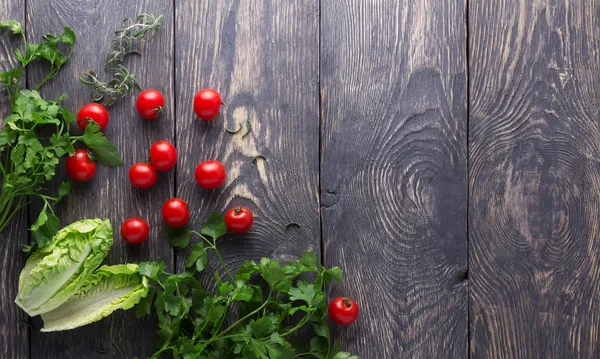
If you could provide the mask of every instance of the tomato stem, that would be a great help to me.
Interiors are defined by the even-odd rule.
[[[349,308],[353,305],[352,304],[349,300],[348,298],[344,297],[342,299],[344,303],[344,305],[348,308]]]

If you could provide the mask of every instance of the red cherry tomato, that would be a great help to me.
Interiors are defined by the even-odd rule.
[[[226,172],[225,168],[221,162],[214,160],[210,160],[201,163],[196,167],[195,172],[195,178],[197,182],[200,186],[204,188],[211,189],[216,188],[222,185],[225,180],[226,176]]]
[[[170,142],[166,141],[158,141],[152,145],[150,151],[150,161],[153,167],[158,171],[167,171],[173,168],[176,163],[177,159],[177,152],[174,146]]]
[[[333,321],[341,325],[348,325],[353,323],[357,319],[359,312],[359,308],[356,302],[350,298],[342,297],[336,297],[330,304],[328,309],[329,315]]]
[[[138,244],[144,242],[148,238],[149,234],[149,226],[147,222],[143,219],[138,217],[133,217],[124,221],[121,227],[121,236],[127,243],[132,244]]]
[[[151,120],[155,119],[162,111],[164,107],[164,98],[162,94],[158,91],[153,89],[148,89],[140,93],[137,99],[136,106],[138,112],[142,117],[146,119]]]
[[[253,215],[250,209],[242,206],[238,206],[230,209],[226,214],[224,219],[226,226],[228,230],[234,233],[241,233],[245,232],[252,226],[253,222]]]
[[[79,126],[82,130],[85,130],[87,123],[91,120],[97,123],[101,130],[105,129],[109,122],[109,115],[107,109],[102,105],[98,103],[90,103],[81,107],[77,115],[77,122]]]
[[[156,182],[157,176],[156,170],[150,164],[144,163],[137,163],[132,165],[129,171],[129,178],[132,185],[138,188],[145,189],[150,188]]]
[[[216,118],[219,112],[220,108],[222,102],[219,94],[215,89],[206,88],[201,90],[195,95],[193,107],[196,114],[200,119],[205,120],[212,120]]]
[[[186,202],[181,199],[177,198],[171,198],[165,202],[162,208],[162,216],[164,221],[168,226],[175,227],[182,227],[186,225],[189,219],[189,212],[188,207]]]
[[[83,149],[76,149],[75,155],[67,157],[66,161],[66,165],[67,173],[71,179],[76,181],[83,182],[90,180],[95,175],[96,171],[96,163],[89,158],[87,150]]]

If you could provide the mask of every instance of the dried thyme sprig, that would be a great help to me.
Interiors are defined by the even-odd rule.
[[[161,26],[162,15],[157,17],[151,14],[141,14],[137,17],[135,22],[130,18],[126,18],[122,24],[122,28],[115,32],[112,50],[108,53],[105,64],[105,69],[111,78],[106,82],[99,79],[98,74],[94,71],[89,71],[82,75],[79,79],[82,83],[93,87],[92,94],[92,99],[97,102],[101,102],[107,107],[113,105],[119,98],[124,96],[129,92],[133,92],[135,88],[140,88],[138,81],[134,76],[123,64],[124,59],[131,54],[135,54],[142,55],[132,47],[136,41],[140,41],[149,42],[154,38],[156,30]]]

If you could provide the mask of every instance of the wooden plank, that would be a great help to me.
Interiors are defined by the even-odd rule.
[[[157,183],[149,190],[136,190],[128,181],[128,169],[134,162],[147,161],[150,145],[159,139],[174,140],[173,51],[173,13],[172,2],[144,0],[128,1],[115,1],[68,0],[57,2],[49,2],[45,0],[27,0],[27,14],[30,39],[38,39],[46,32],[60,32],[65,25],[70,25],[78,36],[73,59],[68,63],[59,76],[43,88],[42,95],[53,99],[63,92],[69,92],[68,106],[75,112],[84,104],[90,101],[89,89],[77,81],[78,76],[89,70],[103,70],[105,57],[115,32],[121,25],[122,20],[146,12],[164,15],[162,26],[153,42],[146,46],[141,46],[142,58],[133,57],[125,62],[139,80],[142,87],[159,89],[165,95],[166,107],[160,119],[150,123],[138,116],[135,107],[135,96],[129,96],[110,109],[111,122],[104,132],[117,145],[126,165],[116,169],[99,167],[94,179],[87,183],[73,183],[73,191],[59,208],[57,214],[64,225],[83,218],[111,218],[116,241],[106,262],[110,264],[162,259],[170,266],[172,262],[172,250],[159,234],[162,223],[160,208],[163,202],[173,194],[175,172],[160,173]],[[55,333],[40,333],[41,321],[36,319],[32,340],[32,358],[68,358],[145,357],[152,352],[157,327],[151,320],[136,320],[134,311],[121,311],[102,321],[77,330]],[[122,222],[133,215],[147,219],[151,227],[151,236],[142,246],[128,247],[120,238],[119,230]],[[38,68],[29,75],[30,83],[38,83],[44,72]],[[67,178],[63,170],[57,177]],[[75,124],[72,132],[79,133]]]
[[[223,212],[236,205],[246,205],[255,213],[255,223],[246,235],[228,237],[219,242],[225,261],[234,268],[247,259],[259,259],[266,256],[286,261],[299,256],[304,249],[320,252],[320,231],[318,209],[318,176],[319,134],[318,109],[318,0],[290,1],[210,1],[192,0],[178,3],[176,10],[176,44],[177,133],[178,152],[186,154],[179,163],[177,174],[178,195],[189,203],[192,212],[190,222],[196,228],[214,210]],[[207,86],[220,91],[224,105],[218,118],[211,122],[199,120],[194,114],[192,106],[194,94]],[[215,190],[203,190],[194,180],[194,168],[202,161],[210,159],[220,160],[228,170],[226,184]],[[239,125],[245,126],[249,120],[253,131],[245,137],[227,133],[223,127],[235,128]],[[222,269],[210,255],[211,260],[206,277],[208,282],[214,270]],[[285,225],[291,221],[300,223],[302,227],[285,230]],[[252,157],[263,154],[267,160],[260,160],[252,167]],[[177,256],[178,267],[183,267],[184,254]]]
[[[466,153],[466,47],[465,0],[321,1],[321,25],[322,147],[321,180],[324,255],[326,266],[339,265],[344,270],[346,282],[329,287],[331,297],[343,295],[355,298],[362,309],[358,321],[350,327],[334,327],[342,347],[363,358],[458,358],[467,356],[467,249],[466,228],[467,176]]]
[[[27,315],[14,304],[18,289],[18,278],[21,270],[26,260],[26,256],[21,249],[21,244],[27,244],[28,240],[27,221],[27,211],[23,210],[14,217],[11,224],[0,234],[0,246],[3,254],[0,258],[0,304],[0,358],[27,358],[29,354],[30,333]],[[6,71],[17,66],[18,62],[14,56],[14,49],[23,45],[20,39],[14,37],[7,31],[0,31],[0,72]],[[0,20],[16,20],[24,24],[25,12],[25,5],[24,0],[8,0],[0,3]],[[0,131],[3,126],[2,119],[10,114],[9,103],[5,92],[3,89],[0,93]],[[0,182],[3,177],[0,173]]]
[[[600,1],[575,1],[531,2],[527,0],[487,1],[471,1],[469,15],[472,38],[470,45],[470,201],[471,335],[471,353],[473,358],[588,358],[600,356],[599,327],[600,265],[598,261],[599,230],[600,168],[600,127],[597,116],[600,105],[600,91],[597,86],[600,58],[600,25],[597,15],[600,11]]]

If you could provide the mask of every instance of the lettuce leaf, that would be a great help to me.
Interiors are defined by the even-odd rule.
[[[78,292],[59,307],[49,312],[42,314],[44,325],[42,332],[60,331],[72,329],[95,322],[109,315],[116,310],[121,309],[126,310],[131,308],[143,298],[147,296],[149,288],[147,278],[140,276],[137,271],[138,264],[128,264],[124,265],[103,266],[85,280]]]
[[[111,225],[109,220],[92,219],[75,222],[57,232],[51,242],[32,253],[19,277],[19,288],[15,303],[31,316],[42,314],[57,308],[71,297],[77,293],[87,277],[99,267],[108,253],[113,243],[113,234]]]

